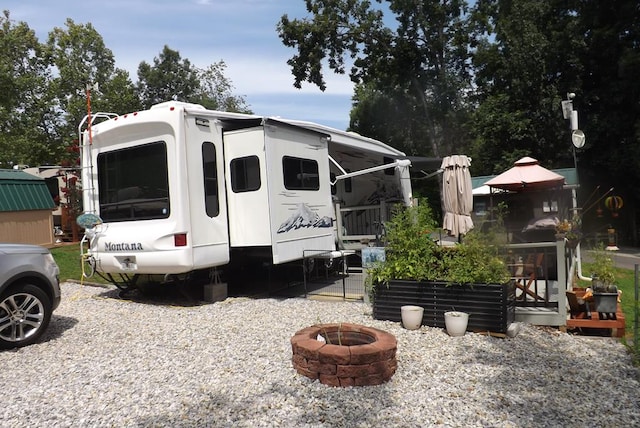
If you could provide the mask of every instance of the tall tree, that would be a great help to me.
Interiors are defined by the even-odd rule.
[[[0,19],[0,167],[7,168],[14,164],[36,165],[53,161],[56,156],[56,148],[51,139],[55,132],[55,117],[52,106],[48,83],[51,75],[48,61],[43,54],[43,47],[39,42],[34,32],[23,22],[15,23],[11,20],[9,11],[4,11]]]
[[[624,206],[618,217],[612,218],[609,211],[604,219],[596,219],[601,227],[611,224],[617,229],[620,242],[627,242],[637,245],[640,238],[637,221],[640,204],[640,191],[636,183],[640,182],[640,78],[640,4],[635,0],[613,0],[605,2],[594,0],[579,1],[578,14],[580,21],[579,31],[586,46],[580,58],[584,68],[580,76],[582,86],[576,97],[575,103],[580,115],[580,126],[586,134],[586,145],[577,158],[582,182],[592,186],[599,185],[604,189],[615,187],[615,194],[623,196]]]
[[[221,60],[203,69],[197,69],[199,84],[199,88],[194,96],[189,100],[200,104],[207,108],[215,110],[244,113],[251,113],[251,112],[243,96],[233,94],[234,87],[231,81],[224,74],[226,67],[225,62]]]
[[[139,64],[138,71],[138,90],[143,105],[146,109],[154,104],[170,100],[187,101],[198,94],[200,86],[198,71],[188,59],[183,59],[178,51],[172,50],[166,44],[159,56],[154,58],[152,65],[144,61]]]
[[[345,73],[346,67],[352,65],[349,74],[354,83],[367,85],[367,89],[356,94],[356,102],[364,102],[363,96],[369,91],[383,93],[387,100],[377,107],[368,100],[366,109],[357,110],[352,118],[353,127],[358,128],[368,121],[367,117],[358,117],[359,113],[373,114],[372,108],[382,107],[388,102],[396,104],[407,101],[414,107],[415,116],[404,118],[403,123],[418,119],[423,125],[423,135],[415,136],[413,142],[405,142],[404,146],[415,147],[412,151],[437,156],[448,153],[461,145],[458,113],[466,107],[465,97],[471,86],[468,49],[473,43],[465,18],[468,8],[465,0],[427,0],[423,1],[389,0],[379,7],[374,7],[369,0],[306,0],[307,8],[312,17],[290,20],[286,14],[282,17],[278,26],[279,35],[285,45],[297,49],[297,53],[288,61],[294,76],[294,86],[299,87],[305,80],[324,90],[326,85],[322,67],[326,63],[333,72]],[[395,24],[385,17],[387,12],[396,19]],[[367,129],[356,129],[367,134]],[[381,112],[377,112],[378,117],[384,118]]]
[[[58,110],[64,112],[64,121],[60,135],[65,146],[75,137],[78,124],[87,113],[87,88],[97,85],[98,89],[93,91],[92,98],[96,109],[101,109],[100,100],[101,92],[99,88],[106,86],[112,77],[115,70],[113,52],[105,46],[101,36],[90,23],[86,24],[77,24],[71,19],[67,19],[65,23],[66,28],[55,27],[49,34],[48,41],[48,52],[57,71],[52,83],[56,96]]]
[[[560,106],[564,93],[576,91],[580,84],[581,65],[577,57],[584,51],[584,42],[577,35],[578,17],[565,0],[553,0],[542,2],[535,0],[489,0],[477,2],[475,18],[484,17],[487,35],[477,48],[474,58],[477,88],[476,95],[477,106],[471,127],[475,138],[472,152],[474,172],[488,174],[501,172],[512,166],[513,162],[524,155],[533,156],[548,167],[567,167],[573,165],[567,122],[562,117]]]
[[[138,95],[135,86],[126,70],[116,68],[108,80],[99,88],[98,97],[95,101],[92,101],[92,110],[97,111],[105,111],[113,113],[122,114],[139,110],[143,107],[141,101]]]

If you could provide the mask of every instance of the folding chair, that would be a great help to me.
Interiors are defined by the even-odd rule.
[[[516,281],[516,286],[522,290],[520,297],[521,300],[526,300],[527,296],[532,297],[535,302],[541,300],[547,302],[548,297],[546,291],[544,297],[539,294],[537,280],[545,278],[543,262],[544,264],[544,253],[538,253],[529,255],[523,265],[523,276]],[[531,288],[533,284],[533,291]]]

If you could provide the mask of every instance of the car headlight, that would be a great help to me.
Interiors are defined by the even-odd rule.
[[[50,270],[55,273],[56,277],[59,273],[59,268],[54,258],[51,253],[47,253],[44,258],[46,265],[47,270]]]

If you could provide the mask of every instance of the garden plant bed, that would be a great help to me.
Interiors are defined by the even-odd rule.
[[[373,297],[373,317],[378,320],[401,321],[401,307],[405,305],[412,305],[424,307],[424,314],[422,324],[431,327],[445,328],[444,313],[453,310],[469,313],[467,331],[486,332],[505,334],[509,326],[515,320],[515,288],[512,282],[504,284],[477,284],[449,285],[445,282],[393,280],[386,285],[377,285]]]
[[[388,381],[396,371],[397,365],[396,357],[397,341],[394,336],[381,330],[356,324],[341,323],[339,324],[321,324],[308,327],[297,332],[291,339],[293,355],[292,359],[293,365],[297,372],[312,379],[318,379],[321,383],[332,386],[355,386],[378,385]],[[318,340],[320,336],[323,340]]]

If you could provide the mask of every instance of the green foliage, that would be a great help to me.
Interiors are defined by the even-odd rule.
[[[138,67],[138,90],[144,107],[147,108],[160,102],[172,100],[186,101],[197,93],[199,83],[197,71],[188,59],[182,59],[178,51],[172,50],[166,44],[159,56],[154,58],[152,66],[143,60]]]
[[[98,88],[109,81],[114,71],[115,62],[112,51],[107,48],[102,37],[91,24],[77,24],[71,19],[67,19],[65,23],[66,28],[55,27],[49,34],[47,44],[47,54],[58,72],[48,83],[55,98],[55,103],[61,111],[59,119],[59,135],[63,141],[68,141],[76,137],[78,125],[87,112],[86,90],[88,86],[98,85]],[[93,93],[95,107],[99,107],[100,89]]]
[[[223,74],[226,67],[226,63],[222,60],[211,65],[205,69],[197,69],[198,77],[200,82],[199,89],[194,97],[189,101],[203,105],[205,108],[222,111],[245,113],[252,113],[247,105],[245,99],[241,96],[233,95],[233,87],[232,82]]]
[[[82,265],[79,244],[75,243],[76,244],[61,245],[50,249],[53,256],[60,269],[60,281],[62,282],[70,280],[83,281],[82,270]],[[107,281],[95,275],[84,281],[89,282],[103,284],[109,284]]]
[[[155,58],[153,65],[143,62],[139,65],[138,72],[139,81],[137,87],[143,107],[147,108],[157,103],[170,100],[198,103],[209,109],[236,112],[251,113],[243,97],[232,94],[233,85],[229,79],[224,76],[226,65],[223,60],[213,64],[204,69],[200,69],[192,65],[188,59],[182,59],[179,52],[165,46],[159,56]]]
[[[486,233],[475,230],[465,236],[463,242],[452,247],[441,246],[433,240],[433,236],[437,229],[431,210],[425,200],[417,206],[398,211],[391,220],[385,224],[387,232],[386,261],[375,266],[369,272],[369,285],[383,284],[394,279],[443,281],[453,284],[480,283],[496,283],[501,284],[507,281],[510,276],[500,252],[497,235],[493,231]]]
[[[16,163],[33,166],[62,164],[66,154],[77,137],[77,127],[87,112],[87,89],[90,89],[92,110],[122,114],[138,110],[155,102],[170,100],[174,98],[228,111],[249,112],[244,99],[231,93],[233,86],[223,73],[225,66],[222,61],[202,70],[194,68],[188,60],[182,60],[178,52],[165,47],[153,65],[141,63],[142,76],[139,93],[127,71],[116,68],[113,53],[106,46],[102,37],[90,23],[80,24],[68,18],[62,27],[56,27],[49,33],[45,43],[40,43],[35,34],[26,23],[12,20],[8,11],[4,11],[0,17],[0,168],[9,168]]]
[[[589,265],[589,272],[594,280],[602,282],[605,286],[613,284],[616,282],[615,266],[614,261],[610,254],[604,248],[602,244],[601,244],[591,252],[593,260]]]
[[[467,283],[483,283],[502,284],[509,280],[510,276],[503,258],[500,253],[500,247],[494,244],[492,235],[473,230],[465,236],[463,243],[451,248],[444,247],[441,251],[450,253],[443,266],[441,275],[443,280],[452,283],[460,284]]]
[[[277,30],[285,46],[296,48],[298,52],[288,61],[294,77],[294,86],[300,88],[304,80],[316,85],[323,91],[326,86],[323,69],[326,63],[333,72],[343,74],[351,62],[350,77],[355,83],[362,84],[356,98],[358,105],[352,113],[352,128],[359,132],[390,141],[405,141],[407,146],[413,146],[411,152],[438,156],[457,147],[465,132],[461,122],[468,107],[466,95],[471,92],[470,52],[467,47],[473,44],[474,33],[468,26],[465,16],[468,10],[467,2],[462,0],[411,2],[391,0],[382,5],[365,0],[311,0],[306,2],[311,17],[291,20],[286,14],[281,19]],[[388,26],[390,13],[396,19],[393,26]],[[408,139],[402,139],[412,130],[418,131]],[[374,130],[368,127],[375,122],[379,125]]]
[[[512,166],[513,161],[525,155],[533,157],[550,166],[566,166],[572,164],[569,136],[565,122],[559,108],[562,97],[567,91],[575,91],[579,84],[578,77],[583,66],[577,59],[577,55],[585,49],[582,37],[572,36],[577,30],[578,17],[569,9],[567,4],[555,1],[516,0],[511,2],[495,2],[496,8],[489,12],[490,27],[494,32],[494,40],[487,39],[480,44],[474,57],[474,64],[477,70],[478,98],[479,105],[474,114],[472,126],[475,139],[470,155],[474,158],[474,170],[487,174],[499,173]]]
[[[433,267],[439,265],[439,261],[436,257],[438,249],[436,243],[430,238],[430,234],[436,230],[437,226],[433,220],[431,208],[424,201],[416,207],[398,210],[390,221],[385,223],[386,235],[386,262],[370,270],[370,277],[376,283],[386,282],[390,279],[427,279],[431,278]]]
[[[46,82],[51,79],[50,62],[44,53],[44,46],[39,43],[35,34],[24,22],[15,23],[6,10],[0,17],[0,168],[9,168],[15,164],[37,165],[43,160],[53,160],[57,152],[55,145],[57,141],[55,127],[56,123],[51,95],[48,90]]]

